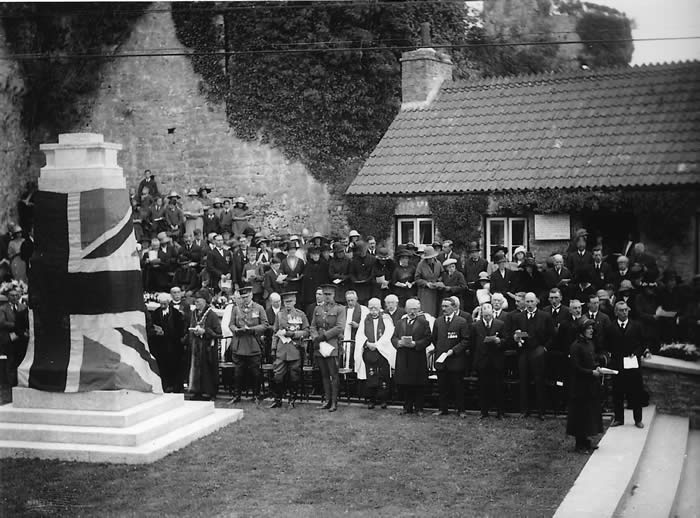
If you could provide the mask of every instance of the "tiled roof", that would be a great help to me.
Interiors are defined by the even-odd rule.
[[[488,79],[467,83],[445,83],[430,107],[400,112],[349,188],[347,194],[409,194],[559,188],[604,188],[688,184],[700,183],[700,61],[675,64],[653,65],[626,68]]]

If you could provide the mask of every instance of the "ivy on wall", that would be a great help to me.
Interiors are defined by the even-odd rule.
[[[352,229],[356,229],[364,236],[372,235],[379,241],[386,240],[391,234],[393,223],[393,218],[398,202],[398,198],[391,196],[385,195],[383,196],[350,196],[346,197],[346,203],[348,210],[347,216],[349,225]]]
[[[473,241],[480,241],[482,219],[488,208],[489,199],[486,193],[469,193],[467,194],[443,195],[428,196],[428,203],[436,226],[443,240],[448,239],[453,241],[455,248],[463,248]]]
[[[571,191],[549,190],[498,193],[491,196],[500,214],[517,216],[533,213],[547,214],[556,213],[583,213],[603,210],[607,211],[633,214],[637,219],[639,227],[650,238],[661,244],[671,244],[680,240],[687,232],[689,222],[700,204],[700,194],[692,190],[686,191],[669,189],[665,190],[583,190]]]

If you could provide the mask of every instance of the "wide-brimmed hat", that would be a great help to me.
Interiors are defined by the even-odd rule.
[[[187,192],[187,196],[197,196],[198,194],[197,190],[194,188],[190,188]]]
[[[453,258],[451,258],[444,260],[442,263],[443,267],[445,267],[445,268],[450,265],[457,264],[457,260]]]
[[[434,249],[432,245],[428,245],[424,247],[423,258],[425,259],[429,259],[434,258],[438,256],[438,252]]]
[[[634,287],[631,281],[627,279],[622,280],[622,281],[618,290],[620,292],[629,291],[633,291]]]
[[[204,192],[211,193],[212,191],[212,189],[208,186],[204,185],[204,186],[199,187],[198,191],[197,191],[199,195],[199,193]]]
[[[579,332],[583,332],[586,328],[591,327],[595,327],[596,323],[596,321],[592,319],[586,317],[582,317],[577,323],[577,327],[579,331]]]
[[[325,237],[320,233],[322,232],[317,231],[315,232],[314,232],[311,238],[312,239],[320,238],[321,239],[325,239]]]
[[[488,273],[484,271],[483,271],[479,273],[478,277],[478,281],[481,282],[488,282],[490,281],[490,277]]]
[[[215,197],[212,201],[213,205],[215,205],[219,204],[219,205],[223,204],[223,200],[221,198]]]
[[[527,251],[526,247],[525,247],[521,245],[521,246],[516,247],[516,248],[513,253],[513,257],[514,257],[519,253],[523,253],[524,255]]]
[[[389,252],[388,248],[384,247],[380,247],[382,248],[377,249],[376,258],[379,259],[389,259]]]
[[[167,196],[168,199],[173,198],[180,198],[180,196],[177,192],[173,190]]]
[[[351,230],[348,235],[349,238],[356,237],[361,237],[360,233],[356,230]]]
[[[246,205],[247,203],[244,197],[240,196],[235,199],[234,204]]]
[[[161,232],[156,235],[157,239],[162,243],[166,243],[171,241],[171,239],[167,234],[166,232]]]

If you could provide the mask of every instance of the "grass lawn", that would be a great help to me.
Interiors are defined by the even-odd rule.
[[[340,516],[495,516],[551,516],[588,458],[572,452],[572,439],[564,436],[565,420],[552,418],[544,422],[514,419],[478,421],[476,414],[460,421],[456,416],[431,417],[398,416],[397,409],[374,410],[342,404],[336,413],[315,410],[315,404],[303,404],[294,409],[269,410],[243,401],[244,419],[200,440],[154,464],[138,466],[74,463],[20,459],[0,461],[0,515],[5,516]]]

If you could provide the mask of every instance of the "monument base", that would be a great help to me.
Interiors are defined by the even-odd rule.
[[[185,401],[182,394],[155,395],[128,391],[98,391],[87,393],[50,393],[31,389],[14,387],[12,403],[0,407],[0,458],[38,458],[90,462],[125,463],[147,463],[155,461],[201,437],[243,417],[243,410],[214,409],[214,402],[199,402]]]

